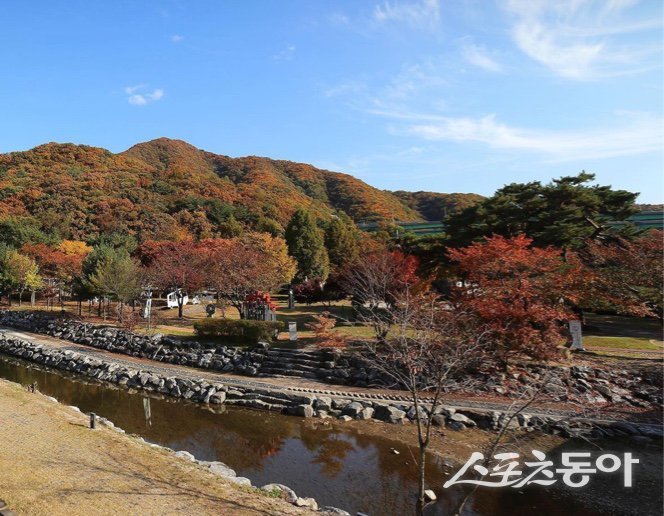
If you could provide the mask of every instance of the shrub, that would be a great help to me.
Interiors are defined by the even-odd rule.
[[[279,331],[284,330],[283,322],[273,321],[241,320],[223,319],[205,319],[194,323],[194,328],[197,334],[201,336],[220,337],[226,337],[256,343],[261,340],[271,340],[275,339]]]

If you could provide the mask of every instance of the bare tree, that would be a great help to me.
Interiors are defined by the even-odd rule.
[[[425,467],[427,450],[430,445],[433,416],[438,413],[449,392],[463,388],[470,388],[473,381],[471,372],[486,358],[483,352],[486,334],[468,314],[449,310],[430,292],[414,292],[407,286],[379,315],[381,325],[385,319],[385,311],[389,313],[391,324],[389,331],[379,338],[363,342],[361,354],[368,367],[375,368],[393,381],[395,385],[408,391],[414,407],[419,449],[418,467],[419,471],[418,496],[415,514],[422,515],[426,502],[426,490]],[[373,317],[375,312],[369,310],[368,317]]]

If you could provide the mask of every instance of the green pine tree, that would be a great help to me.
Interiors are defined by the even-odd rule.
[[[300,282],[307,278],[321,278],[325,280],[329,273],[329,260],[322,233],[311,214],[303,209],[299,209],[295,212],[286,229],[285,236],[288,246],[289,254],[297,261],[298,269],[295,280]]]
[[[331,266],[338,268],[349,262],[353,261],[359,255],[359,246],[358,242],[359,236],[358,230],[352,220],[345,214],[340,214],[331,220],[326,229],[325,234],[325,242]]]

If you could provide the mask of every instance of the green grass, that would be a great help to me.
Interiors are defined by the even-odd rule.
[[[593,348],[611,348],[627,350],[636,350],[655,351],[663,349],[660,341],[654,341],[654,342],[647,338],[606,336],[589,336],[583,338],[584,345]]]

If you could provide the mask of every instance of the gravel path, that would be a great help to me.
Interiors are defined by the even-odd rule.
[[[63,349],[112,362],[127,367],[156,373],[168,376],[188,377],[192,379],[202,379],[231,386],[324,395],[353,399],[379,401],[401,401],[408,402],[410,398],[407,392],[394,390],[366,389],[357,387],[332,385],[317,381],[295,377],[274,377],[267,378],[247,377],[178,365],[169,364],[107,351],[40,334],[36,334],[13,329],[8,327],[0,327],[0,332],[25,340],[50,347]],[[513,400],[482,395],[474,397],[470,395],[457,394],[452,396],[447,394],[445,405],[460,410],[466,409],[509,410]],[[555,403],[537,402],[527,413],[534,415],[567,417],[580,415],[579,407]],[[592,420],[609,422],[634,418],[639,413],[616,411],[611,412],[605,411],[600,416],[594,414]]]

